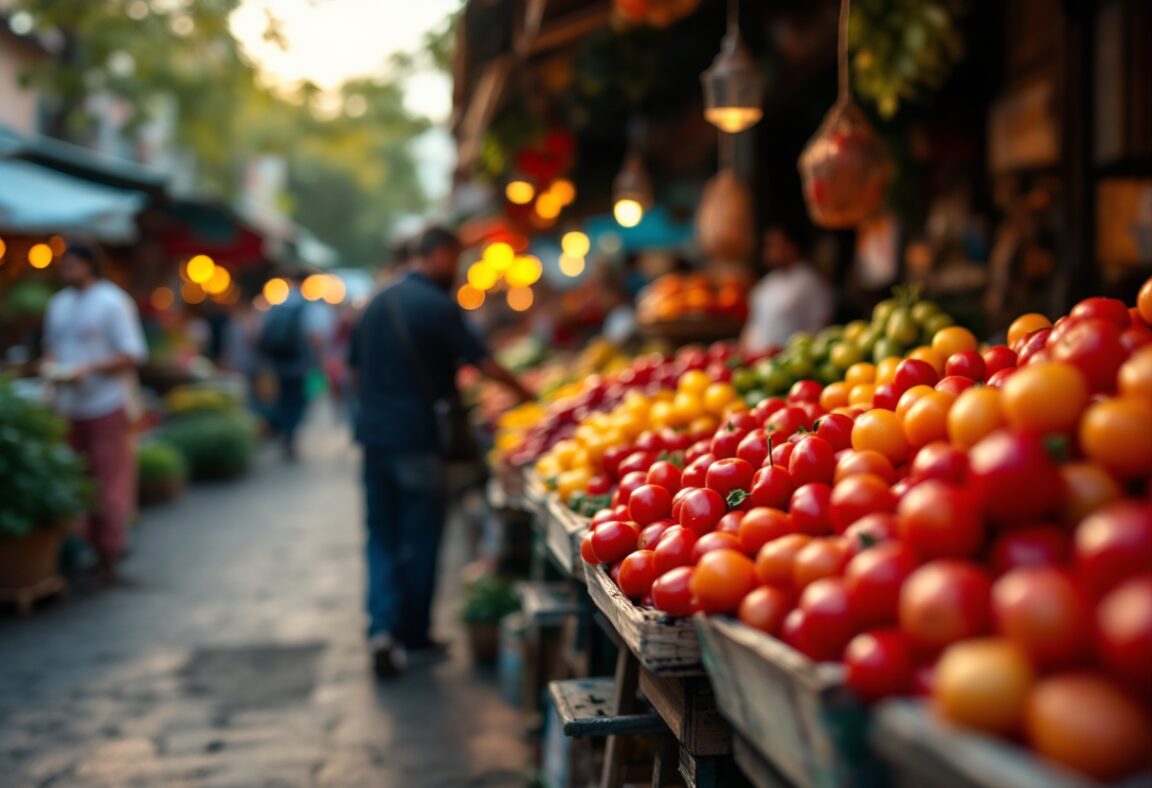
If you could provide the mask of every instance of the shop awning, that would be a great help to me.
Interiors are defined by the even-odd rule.
[[[166,225],[161,235],[166,253],[173,258],[187,257],[197,254],[206,254],[218,261],[240,266],[257,264],[265,258],[265,237],[241,220],[234,210],[222,202],[204,199],[174,199],[160,208],[166,219]]]
[[[147,195],[136,191],[113,188],[77,178],[26,161],[0,159],[0,230],[30,234],[55,234],[82,233],[107,242],[131,241],[137,234],[135,217],[147,201]]]

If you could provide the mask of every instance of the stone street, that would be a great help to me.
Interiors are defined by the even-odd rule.
[[[380,685],[372,678],[363,637],[359,459],[344,433],[325,421],[312,427],[299,464],[287,466],[268,453],[249,478],[232,484],[197,487],[175,504],[145,510],[125,572],[128,583],[114,589],[41,605],[30,620],[0,613],[0,786],[381,786],[512,786],[525,784],[528,756],[522,717],[500,697],[493,678],[472,668],[456,621],[459,568],[466,559],[461,527],[445,542],[437,632],[453,636],[452,659]]]

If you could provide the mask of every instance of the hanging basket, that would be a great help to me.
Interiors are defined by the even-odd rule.
[[[892,173],[890,160],[881,140],[858,106],[849,99],[843,99],[832,108],[800,157],[799,165],[808,212],[814,222],[823,227],[833,229],[853,228],[878,213],[884,204]]]
[[[709,259],[736,260],[744,261],[750,258],[755,247],[754,212],[752,196],[748,189],[730,169],[724,169],[708,181],[704,187],[696,219],[696,230],[700,249]]]

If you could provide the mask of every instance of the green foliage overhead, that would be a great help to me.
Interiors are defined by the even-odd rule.
[[[84,510],[89,500],[90,486],[85,476],[83,462],[65,443],[66,426],[63,421],[41,405],[16,394],[9,379],[0,378],[0,503],[0,536],[19,537],[34,529],[52,527]]]

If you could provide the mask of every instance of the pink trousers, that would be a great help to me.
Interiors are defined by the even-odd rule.
[[[137,491],[137,471],[135,459],[135,439],[126,413],[121,409],[111,414],[91,419],[74,420],[70,422],[69,441],[74,450],[86,459],[89,471],[96,484],[96,508],[86,519],[86,538],[101,560],[113,563],[123,552],[127,525],[134,513]]]

